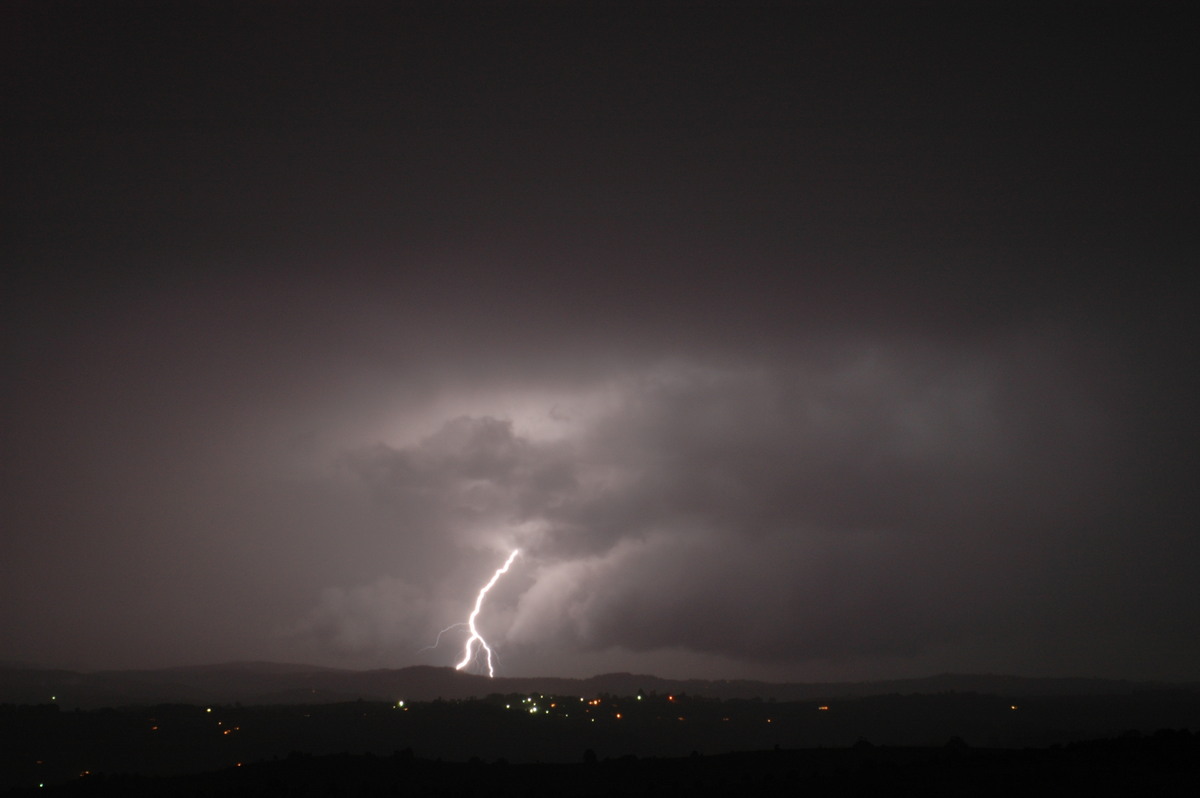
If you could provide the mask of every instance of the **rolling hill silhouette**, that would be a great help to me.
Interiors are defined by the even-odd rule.
[[[1084,696],[1123,695],[1172,687],[1196,689],[1198,685],[1168,685],[1160,683],[1080,678],[1033,678],[998,675],[944,674],[924,678],[867,682],[807,683],[773,683],[751,680],[670,679],[646,674],[610,673],[583,679],[552,677],[487,677],[457,671],[449,667],[420,666],[359,671],[287,663],[233,662],[229,663],[159,669],[85,672],[23,667],[0,667],[0,703],[32,704],[53,702],[65,708],[93,708],[135,704],[180,703],[313,704],[362,699],[385,701],[477,698],[499,693],[541,693],[582,696],[675,693],[721,699],[756,699],[786,701],[834,699],[893,694],[929,694],[950,692],[1024,696]]]

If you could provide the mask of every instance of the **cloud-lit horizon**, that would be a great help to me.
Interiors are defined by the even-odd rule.
[[[1132,25],[1105,17],[1071,41],[1008,18],[983,25],[945,10],[865,5],[850,12],[711,9],[683,21],[655,12],[628,29],[596,5],[565,11],[494,8],[480,18],[378,9],[353,15],[256,10],[241,22],[201,10],[90,28],[30,6],[13,38],[6,183],[4,444],[0,659],[88,669],[266,659],[360,668],[457,663],[465,621],[479,589],[514,547],[522,554],[490,593],[479,620],[504,675],[586,675],[615,669],[712,678],[861,679],[961,671],[1172,679],[1197,679],[1196,523],[1195,318],[1190,295],[1174,276],[1196,259],[1189,217],[1195,101],[1178,94],[1175,66],[1186,50],[1163,19]],[[1108,60],[1114,41],[1130,50],[1119,65]]]

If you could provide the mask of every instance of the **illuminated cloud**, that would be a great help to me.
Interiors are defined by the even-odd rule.
[[[675,361],[623,377],[606,412],[575,422],[571,435],[544,441],[524,434],[513,421],[485,416],[452,418],[411,447],[376,445],[347,454],[346,467],[395,518],[400,533],[448,538],[470,547],[522,546],[526,588],[513,601],[508,654],[525,647],[570,650],[685,650],[728,657],[792,661],[875,655],[912,655],[957,639],[986,617],[1001,617],[1022,599],[1011,593],[1013,568],[1041,570],[1036,553],[1064,539],[1055,521],[1070,517],[1104,486],[1105,472],[1080,459],[1080,450],[1100,457],[1108,444],[1086,398],[1064,380],[1056,389],[1060,402],[1036,409],[1014,408],[1005,389],[1024,367],[981,361],[946,348],[848,347],[791,362],[732,368]],[[1064,455],[1076,463],[1070,475],[1058,470]],[[1039,453],[1053,443],[1058,455]]]

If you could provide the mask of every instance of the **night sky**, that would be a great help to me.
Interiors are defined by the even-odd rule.
[[[0,660],[89,670],[265,659],[359,668],[456,663],[466,633],[442,628],[465,620],[478,589],[516,546],[523,552],[488,596],[478,620],[506,675],[586,675],[619,669],[680,677],[852,680],[957,671],[1200,680],[1200,456],[1197,295],[1188,276],[1199,262],[1197,32],[1183,4],[849,3],[325,3],[39,2],[0,5],[2,436],[0,468]]]

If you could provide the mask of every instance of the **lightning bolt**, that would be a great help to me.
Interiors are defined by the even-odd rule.
[[[466,642],[463,659],[457,664],[456,670],[461,670],[470,663],[475,655],[473,651],[473,646],[476,641],[486,653],[489,678],[494,676],[492,650],[477,629],[475,622],[481,610],[483,601],[487,593],[496,583],[502,575],[506,573],[519,553],[519,549],[514,549],[510,554],[504,564],[498,568],[491,578],[479,591],[473,610],[470,614],[466,625],[472,633]]]
[[[418,653],[422,653],[426,651],[433,650],[439,646],[442,636],[451,630],[468,625],[466,623],[460,622],[451,625],[439,631],[435,639],[435,643],[430,646],[424,647],[418,650]]]

